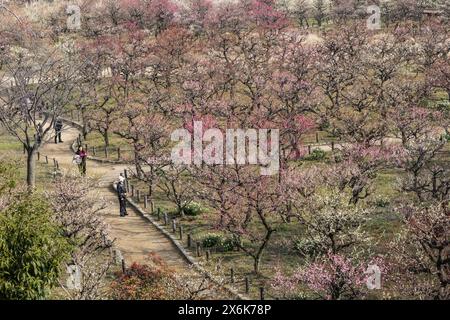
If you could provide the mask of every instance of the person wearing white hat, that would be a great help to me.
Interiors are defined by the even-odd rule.
[[[120,210],[120,216],[123,217],[127,215],[128,215],[126,208],[126,195],[125,184],[124,186],[125,179],[122,174],[120,174],[119,179],[119,181],[117,185],[117,191],[119,200]]]

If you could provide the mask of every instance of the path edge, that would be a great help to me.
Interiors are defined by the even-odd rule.
[[[223,288],[230,294],[234,296],[239,300],[249,300],[249,298],[236,291],[236,290],[226,285],[222,284],[209,272],[200,265],[184,247],[180,244],[178,240],[174,237],[166,230],[152,218],[150,214],[146,213],[141,207],[132,200],[127,197],[126,199],[129,204],[138,212],[140,216],[148,221],[161,232],[164,236],[170,240],[186,261],[196,269],[200,273],[206,277],[215,284]],[[112,190],[116,191],[116,183],[114,182],[111,186]]]
[[[230,294],[235,297],[239,300],[249,300],[249,298],[241,294],[234,289],[226,285],[222,284],[209,272],[202,267],[182,246],[177,239],[176,239],[156,222],[149,214],[144,211],[132,200],[127,197],[127,202],[138,212],[141,217],[145,219],[149,222],[160,232],[167,238],[168,238],[175,247],[186,261],[191,265],[200,273],[206,277],[215,284],[223,288]],[[81,125],[73,121],[68,119],[62,118],[62,121],[66,123],[80,131],[83,127]],[[88,157],[88,159],[104,163],[123,164],[123,162],[114,161],[101,159],[93,157]],[[77,142],[75,139],[70,146],[72,152],[76,152],[76,146]],[[116,187],[116,182],[113,182],[110,186],[113,191],[117,192]]]

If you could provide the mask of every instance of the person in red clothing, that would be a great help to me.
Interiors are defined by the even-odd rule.
[[[76,155],[77,155],[81,158],[81,162],[78,164],[81,175],[84,176],[86,175],[86,167],[87,153],[83,148],[82,146],[79,146],[78,151],[77,149]]]

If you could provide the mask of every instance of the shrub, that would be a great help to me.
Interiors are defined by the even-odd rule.
[[[223,252],[225,252],[232,251],[236,246],[236,242],[233,238],[229,237],[225,237],[222,235],[213,233],[209,233],[211,234],[208,234],[203,238],[202,243],[203,247],[208,248],[215,248]]]
[[[310,154],[305,157],[305,160],[312,161],[319,161],[325,159],[326,155],[325,151],[324,151],[320,149],[314,149]]]
[[[443,139],[448,142],[450,142],[450,133],[446,133],[445,135],[444,133]]]
[[[229,238],[224,239],[220,247],[222,251],[226,252],[230,251],[234,251],[233,250],[236,245],[236,243],[234,239],[227,237]]]
[[[188,216],[196,216],[201,214],[204,212],[204,208],[199,204],[195,202],[191,202],[191,203],[184,207],[184,214]]]
[[[202,242],[203,247],[207,248],[218,247],[222,245],[223,241],[223,236],[219,234],[215,234],[211,233],[203,237]]]
[[[0,299],[19,300],[41,299],[46,297],[50,289],[57,284],[61,271],[60,267],[69,255],[71,247],[61,235],[61,231],[52,220],[52,213],[47,203],[38,195],[18,197],[11,205],[0,212]]]

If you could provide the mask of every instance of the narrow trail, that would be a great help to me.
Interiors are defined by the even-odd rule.
[[[94,177],[99,179],[99,195],[105,199],[107,206],[102,212],[106,221],[110,226],[111,237],[115,239],[115,243],[122,253],[127,265],[136,262],[143,264],[147,262],[150,253],[153,252],[160,256],[171,268],[178,272],[186,272],[190,271],[189,265],[171,242],[152,225],[147,222],[141,217],[130,207],[127,208],[129,215],[125,217],[119,217],[119,206],[117,196],[111,189],[111,184],[118,180],[119,174],[127,167],[124,165],[103,164],[87,160],[87,175]],[[71,145],[78,136],[78,130],[65,126],[62,138],[64,142],[56,144],[52,142],[47,143],[40,152],[59,161],[60,170],[77,170],[77,167],[72,162],[73,155],[71,151]]]

